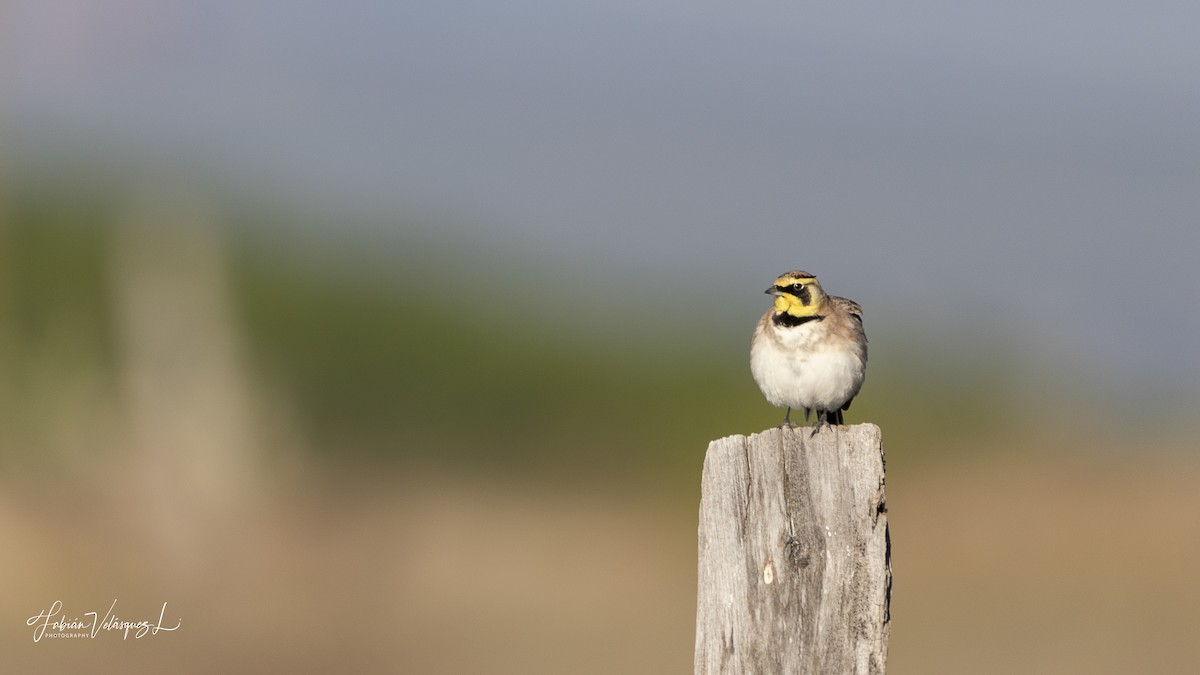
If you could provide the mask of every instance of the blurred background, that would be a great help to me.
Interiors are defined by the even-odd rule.
[[[846,418],[883,427],[893,545],[891,673],[1178,673],[1194,669],[1200,560],[1199,358],[1200,238],[1200,7],[1185,2],[915,3],[893,6],[658,1],[369,3],[96,0],[0,4],[0,536],[1,540],[0,660],[10,672],[170,672],[690,673],[693,645],[698,484],[707,441],[779,424],[747,372],[749,336],[776,275],[799,266],[864,306],[872,356],[866,386]],[[136,640],[33,639],[26,620],[61,599],[65,619],[107,609],[128,620],[157,619],[180,630]]]

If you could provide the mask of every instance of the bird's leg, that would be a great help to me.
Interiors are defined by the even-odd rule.
[[[811,411],[809,408],[804,408],[805,418],[805,424],[807,424],[809,420]]]
[[[790,413],[791,409],[789,406],[785,414],[785,418],[783,422],[780,426],[781,428],[785,427],[790,428],[793,426],[790,420]]]

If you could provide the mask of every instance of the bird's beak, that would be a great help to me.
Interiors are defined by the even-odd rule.
[[[773,286],[763,291],[767,294],[778,296],[782,294],[780,290]]]

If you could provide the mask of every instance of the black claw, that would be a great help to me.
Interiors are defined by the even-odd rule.
[[[840,411],[817,411],[817,421],[813,429],[812,435],[814,436],[819,432],[822,427],[831,427],[842,423],[840,415]]]

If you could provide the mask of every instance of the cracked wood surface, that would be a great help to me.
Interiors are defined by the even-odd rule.
[[[827,427],[813,436],[811,428],[773,429],[749,436],[732,436],[710,442],[704,463],[698,537],[699,558],[695,674],[884,673],[886,662],[891,581],[890,550],[884,488],[884,465],[879,428],[873,424]]]

